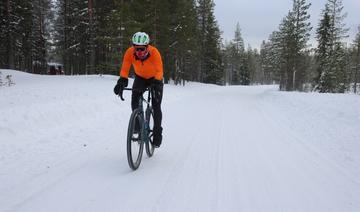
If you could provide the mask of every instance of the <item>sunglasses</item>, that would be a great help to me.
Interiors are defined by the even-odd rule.
[[[135,51],[139,52],[140,50],[141,52],[146,50],[146,47],[135,47]]]

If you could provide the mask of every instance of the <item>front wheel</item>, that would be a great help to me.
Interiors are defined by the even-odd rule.
[[[141,127],[143,122],[143,117],[141,109],[137,109],[132,112],[129,122],[127,138],[127,153],[128,163],[131,169],[136,170],[139,166],[141,162],[144,142],[142,141],[142,137],[141,133],[142,131]]]
[[[146,117],[145,117],[148,124],[148,129],[146,135],[144,135],[147,142],[146,143],[146,152],[148,156],[148,157],[152,157],[154,153],[155,148],[152,143],[153,141],[153,130],[154,122],[153,111],[151,107],[148,107],[146,111]]]

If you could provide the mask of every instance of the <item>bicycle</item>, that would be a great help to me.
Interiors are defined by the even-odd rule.
[[[143,91],[140,99],[139,100],[138,108],[133,111],[130,117],[128,128],[127,137],[127,155],[128,163],[131,169],[136,170],[140,165],[142,159],[143,149],[145,143],[146,151],[148,157],[152,157],[154,153],[155,148],[152,143],[153,139],[153,125],[154,127],[153,111],[151,103],[151,99],[154,91],[152,87],[150,86]],[[143,95],[146,91],[148,95],[146,100]],[[146,109],[144,112],[143,101],[146,105]],[[121,92],[120,97],[124,102],[124,99]],[[128,88],[124,88],[124,90],[132,90],[134,89]],[[139,128],[140,129],[136,129],[136,124],[138,124]]]

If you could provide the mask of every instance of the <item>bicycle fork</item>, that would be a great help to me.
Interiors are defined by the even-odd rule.
[[[148,107],[145,112],[144,122],[143,129],[143,133],[145,134],[142,134],[146,137],[144,139],[145,143],[148,143],[149,141],[149,135],[151,131],[150,126],[150,122],[149,124],[150,118],[150,110],[149,112]]]

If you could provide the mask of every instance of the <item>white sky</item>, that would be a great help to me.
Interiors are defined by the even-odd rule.
[[[246,47],[249,43],[254,48],[259,48],[263,40],[267,40],[270,34],[275,30],[277,30],[282,18],[284,18],[292,7],[292,0],[214,0],[215,4],[215,15],[221,30],[223,39],[228,41],[233,40],[236,23],[239,22],[242,34]],[[350,28],[348,41],[351,42],[354,38],[357,31],[357,26],[360,25],[360,0],[343,0],[344,7],[343,12],[347,12],[348,16],[345,20],[346,26]],[[310,42],[314,45],[315,43],[315,33],[320,17],[321,10],[325,7],[326,0],[311,0],[312,5],[309,10],[311,16],[310,20],[313,28]]]

